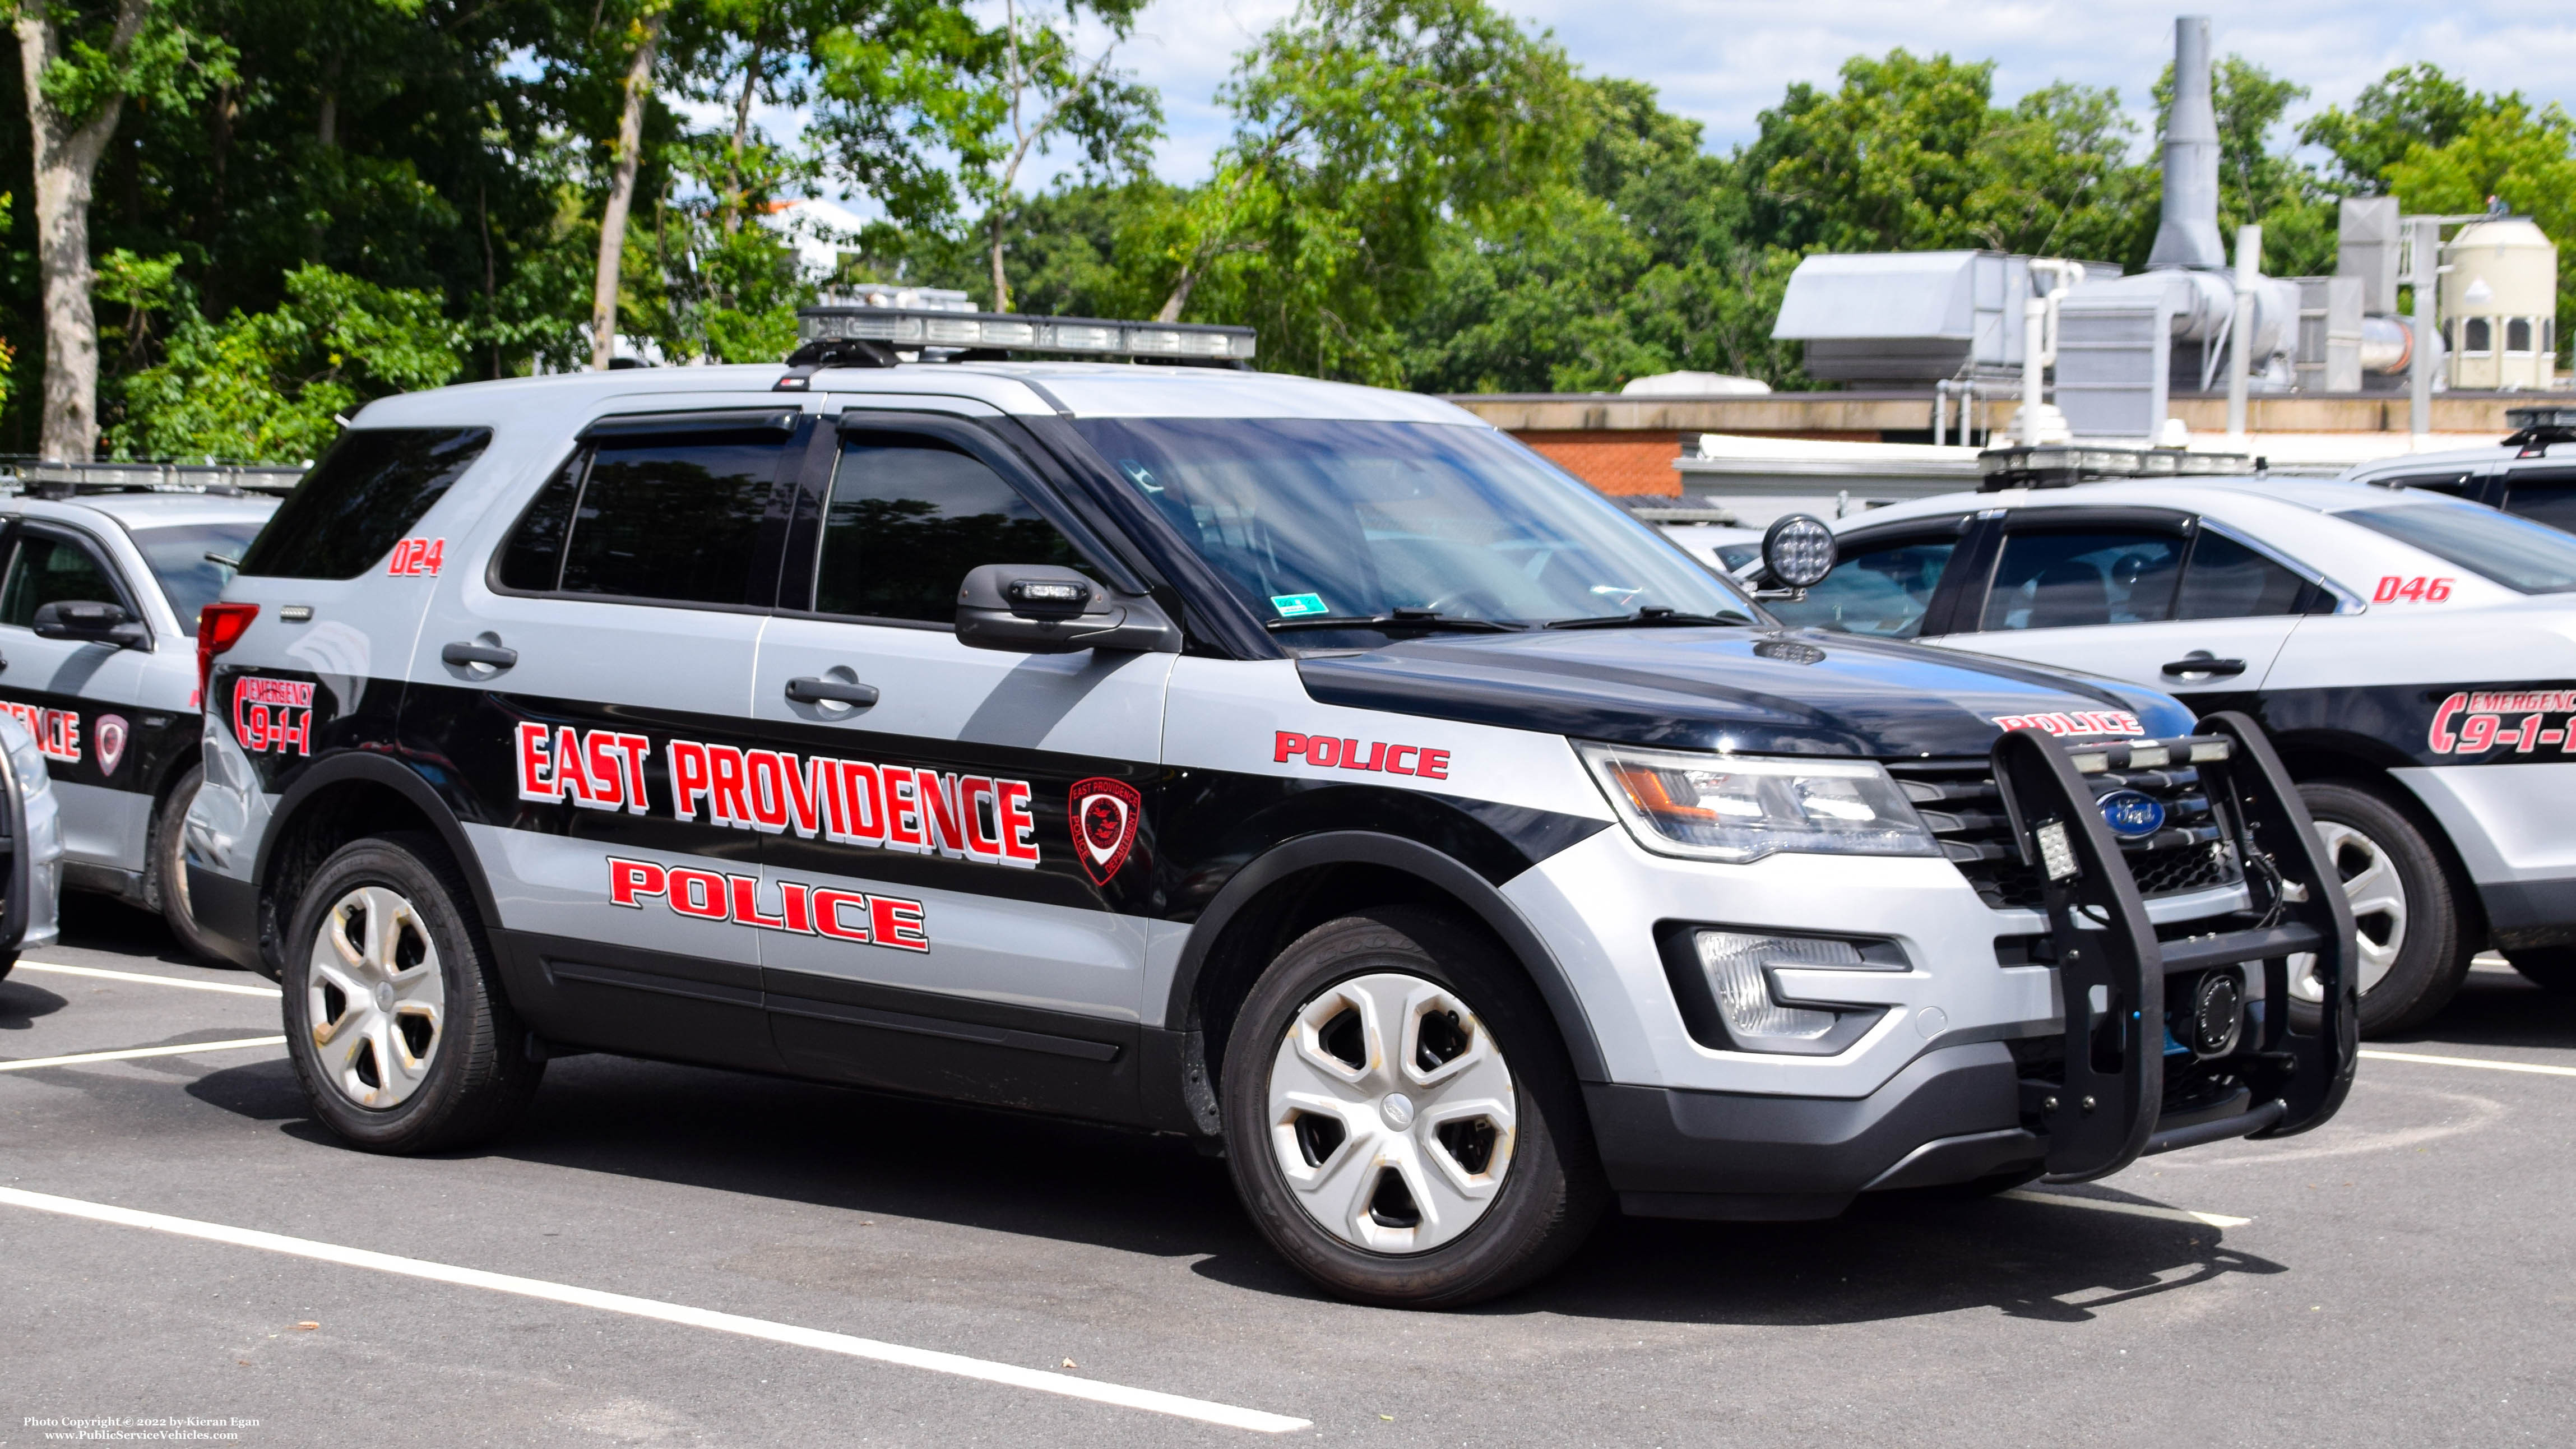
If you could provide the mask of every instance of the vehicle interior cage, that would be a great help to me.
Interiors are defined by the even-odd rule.
[[[2029,728],[2007,732],[1995,744],[1991,761],[2015,842],[2040,879],[2063,1006],[2063,1035],[2019,1048],[2024,1127],[2043,1138],[2049,1180],[2082,1181],[2114,1173],[2142,1156],[2229,1138],[2290,1136],[2325,1121],[2349,1091],[2357,1054],[2356,947],[2352,912],[2306,808],[2257,723],[2239,712],[2218,712],[2201,720],[2187,738],[2073,743]],[[2169,794],[2178,787],[2206,795],[2223,848],[2241,861],[2247,904],[2229,916],[2157,929],[2109,819],[2147,789]]]

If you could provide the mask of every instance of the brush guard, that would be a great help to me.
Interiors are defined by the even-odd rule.
[[[2046,1174],[2052,1182],[2084,1181],[2112,1174],[2144,1155],[2236,1137],[2272,1138],[2309,1130],[2331,1117],[2350,1090],[2358,1048],[2354,923],[2338,876],[2321,848],[2309,813],[2259,726],[2242,712],[2218,712],[2198,721],[2194,735],[2176,739],[2075,744],[2027,728],[2008,732],[1993,747],[1994,774],[2023,860],[2041,876],[2065,1019],[2063,1081],[2025,1080],[2024,1099],[2047,1143]],[[2124,853],[2108,827],[2091,780],[2189,767],[2198,771],[2226,840],[2242,863],[2252,906],[2213,933],[2160,941]],[[2212,1059],[2245,1088],[2213,1113],[2204,1103],[2166,1123],[2166,981],[2231,966],[2260,975],[2262,1010],[2244,1009],[2234,1048]],[[2309,1021],[2294,1021],[2288,957],[2313,955],[2324,1001]]]

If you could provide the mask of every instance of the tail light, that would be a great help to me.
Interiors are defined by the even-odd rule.
[[[260,610],[255,603],[218,603],[205,604],[201,610],[197,640],[198,706],[202,710],[211,704],[208,694],[213,660],[233,647],[246,632]]]

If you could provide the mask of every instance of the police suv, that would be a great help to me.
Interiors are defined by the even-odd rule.
[[[2464,498],[2567,530],[2576,531],[2576,407],[2561,404],[2508,409],[2517,431],[2492,446],[2412,455],[2365,464],[2349,470],[2343,477],[2382,486],[2418,488]]]
[[[2246,720],[2195,717],[2164,694],[1889,643],[1791,631],[1640,522],[1469,414],[1423,397],[1238,370],[947,354],[929,343],[1241,357],[1242,330],[859,309],[819,313],[791,366],[641,370],[461,386],[372,403],[284,506],[206,618],[208,775],[186,824],[200,918],[235,959],[281,977],[293,1062],[317,1116],[354,1145],[401,1153],[458,1146],[507,1125],[555,1052],[600,1049],[996,1105],[1176,1134],[1225,1150],[1247,1208],[1279,1251],[1333,1291],[1370,1302],[1453,1305],[1507,1290],[1563,1260],[1612,1196],[1631,1213],[1744,1218],[1831,1216],[1864,1191],[2098,1176],[2153,1150],[2312,1128],[2340,1104],[2354,1057],[2345,999],[2305,1026],[2283,1008],[2288,954],[2320,953],[2340,981],[2351,932],[2296,797]],[[1805,519],[1772,540],[1787,578],[1820,575],[1832,536]],[[2106,825],[2143,801],[2170,824],[2124,843]]]
[[[163,915],[183,946],[202,956],[215,954],[197,930],[179,861],[179,825],[199,779],[198,616],[229,575],[227,560],[240,554],[277,506],[276,498],[236,493],[66,490],[58,497],[0,497],[0,707],[24,725],[49,763],[61,821],[64,885],[108,893]]]
[[[1776,609],[1789,621],[1879,638],[1902,638],[2148,683],[2205,710],[2244,710],[2262,723],[2304,795],[2357,919],[2363,1033],[2392,1033],[2424,1022],[2451,998],[2477,950],[2492,943],[2535,982],[2576,988],[2576,774],[2576,535],[2437,493],[2356,483],[2173,473],[2177,458],[2121,450],[2040,448],[1989,453],[1989,490],[1910,501],[1840,525],[1840,561],[1824,583]],[[2312,999],[2321,988],[2301,977],[2292,990]]]

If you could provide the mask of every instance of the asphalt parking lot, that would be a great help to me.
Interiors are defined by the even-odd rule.
[[[345,1151],[307,1116],[278,1040],[277,998],[257,977],[187,965],[150,917],[74,898],[62,945],[31,953],[0,993],[0,1445],[74,1432],[269,1445],[1260,1443],[1278,1437],[1421,1444],[2567,1444],[2576,1434],[2576,1006],[2483,965],[2448,1014],[2413,1039],[2375,1044],[2344,1114],[2309,1137],[2156,1157],[2104,1183],[1979,1202],[1880,1199],[1834,1223],[1768,1226],[1610,1220],[1568,1271],[1510,1301],[1440,1316],[1326,1302],[1265,1249],[1236,1209],[1221,1165],[1146,1139],[785,1082],[592,1056],[555,1061],[528,1127],[489,1151],[431,1160]]]

